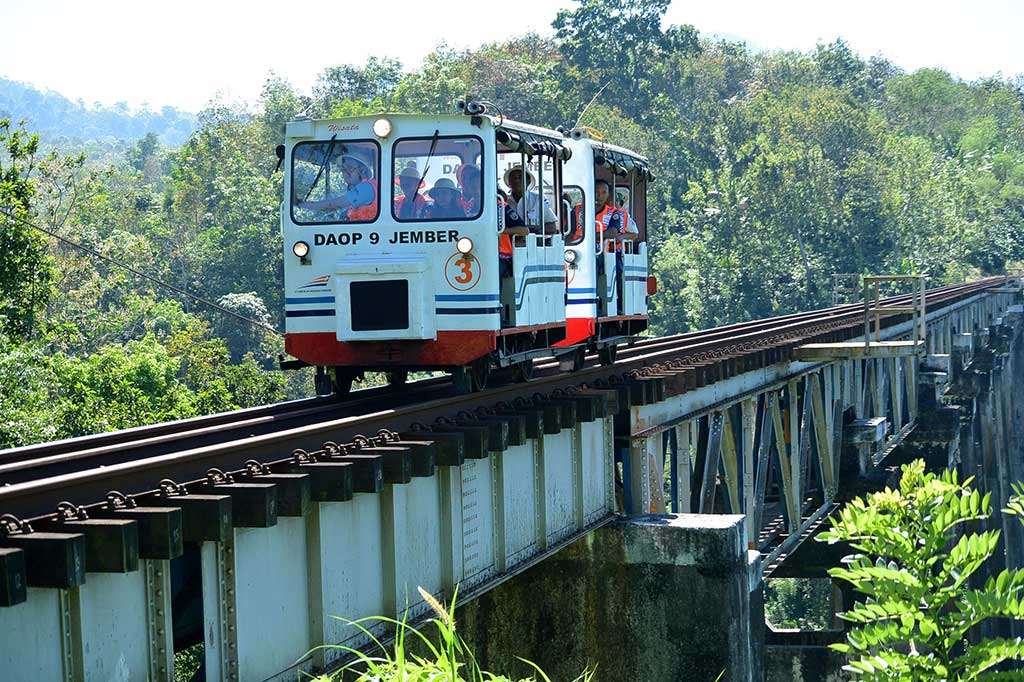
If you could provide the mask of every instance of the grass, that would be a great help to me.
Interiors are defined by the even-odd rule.
[[[336,672],[314,678],[314,682],[340,682],[344,679],[359,682],[481,682],[550,682],[549,678],[537,665],[525,659],[519,659],[535,671],[533,676],[525,678],[513,678],[482,670],[464,641],[456,632],[456,624],[453,616],[455,599],[450,608],[446,608],[431,594],[422,588],[418,588],[420,594],[433,610],[434,616],[428,624],[436,631],[434,640],[406,622],[379,616],[353,621],[342,619],[356,627],[372,641],[376,650],[370,653],[337,644],[327,647],[343,650],[353,656],[352,660]],[[396,628],[395,640],[390,647],[386,646],[364,626],[369,622],[384,622]],[[592,682],[595,673],[588,669],[572,682]],[[411,652],[412,645],[425,653],[421,656]]]

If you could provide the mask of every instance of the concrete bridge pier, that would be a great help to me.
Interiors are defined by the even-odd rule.
[[[724,682],[745,682],[763,679],[764,618],[760,558],[756,552],[748,552],[744,515],[638,515],[618,520],[578,540],[546,560],[462,607],[457,613],[458,628],[484,668],[522,676],[532,671],[516,657],[528,659],[542,667],[553,680],[572,680],[589,666],[597,669],[599,680],[715,681],[722,672]]]

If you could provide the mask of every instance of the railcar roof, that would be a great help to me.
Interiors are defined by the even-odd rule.
[[[548,140],[562,147],[567,136],[556,130],[485,113],[481,118],[487,119],[495,129],[506,129],[520,134],[529,141]],[[336,118],[314,119],[296,119],[300,120],[312,120],[316,123],[340,123],[356,121],[372,121],[381,117],[397,119],[419,119],[464,120],[468,117],[463,114],[417,114],[397,112],[383,112],[377,114]],[[608,152],[611,157],[620,156],[629,157],[643,167],[647,167],[649,162],[646,157],[634,151],[604,141],[595,137],[585,137],[595,149]]]
[[[608,151],[612,152],[633,158],[635,160],[640,161],[646,164],[648,160],[646,157],[634,151],[612,144],[599,140],[591,138],[590,141],[596,149]]]
[[[526,134],[526,135],[546,139],[561,144],[565,137],[558,131],[546,128],[508,119],[503,117],[487,116],[496,129],[502,128]]]

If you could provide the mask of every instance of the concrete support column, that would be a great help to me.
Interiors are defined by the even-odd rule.
[[[516,656],[524,657],[540,665],[553,680],[574,679],[585,667],[596,665],[600,680],[714,680],[724,671],[723,681],[744,682],[762,679],[763,613],[759,559],[747,552],[743,515],[648,515],[617,521],[588,535],[548,559],[461,608],[455,620],[483,668],[523,677],[531,672]]]
[[[1010,481],[1024,481],[1024,400],[1021,395],[1021,391],[1014,388],[1024,383],[1024,345],[1018,333],[1012,344],[1010,353],[1007,357],[1007,369],[1003,386],[1006,415],[1005,419],[1009,466]],[[1008,562],[1011,567],[1024,567],[1024,528],[1018,523],[1012,525],[1016,540],[1017,554],[1008,556]]]

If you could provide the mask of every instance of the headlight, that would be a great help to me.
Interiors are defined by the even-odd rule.
[[[387,118],[382,118],[375,121],[372,126],[373,133],[380,138],[386,138],[392,132],[392,124]]]
[[[467,237],[460,237],[457,242],[457,248],[458,252],[464,255],[470,253],[473,247],[473,243],[471,239]]]
[[[300,258],[303,258],[307,256],[309,252],[309,244],[303,241],[297,241],[293,246],[293,251],[294,255]]]
[[[564,261],[568,264],[572,264],[576,262],[578,256],[577,252],[571,249],[567,249],[564,253]]]

